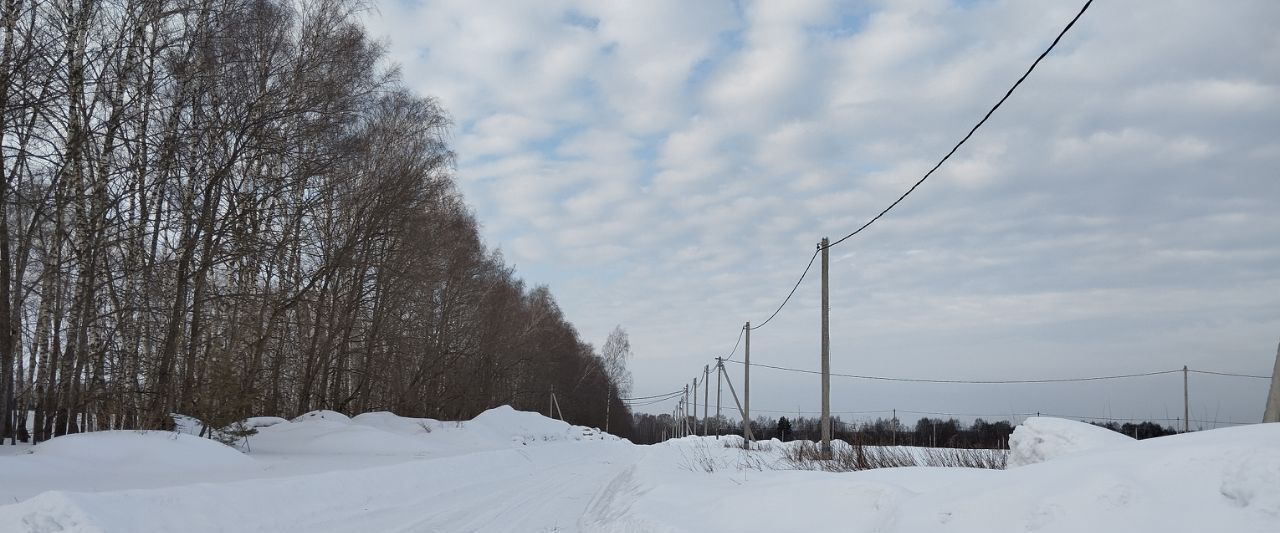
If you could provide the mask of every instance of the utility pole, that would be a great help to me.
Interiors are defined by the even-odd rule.
[[[704,377],[703,381],[704,385],[703,422],[703,435],[709,435],[708,420],[709,394],[709,366],[704,364]]]
[[[681,420],[681,409],[680,400],[678,400],[673,414],[674,434],[675,438],[679,438],[682,437],[683,429],[683,424]]]
[[[723,363],[722,358],[717,357],[717,402],[716,435],[717,441],[720,434],[721,401],[722,397],[721,387],[723,372]]]
[[[693,427],[693,434],[696,435],[698,434],[697,427],[697,414],[698,408],[697,399],[698,381],[696,376],[693,381],[693,396],[692,394],[693,402],[693,412],[692,410],[693,419],[692,423]]]
[[[743,416],[744,424],[743,428],[744,436],[744,449],[749,449],[753,436],[749,425],[746,421],[745,414],[742,404],[739,400],[736,391],[722,365],[721,368],[721,373],[729,387],[732,396],[740,412]]]
[[[1280,422],[1280,347],[1278,347],[1266,407],[1264,411],[1264,415],[1263,422]]]
[[[683,437],[684,430],[683,415],[683,404],[682,406],[683,399],[677,401],[675,413],[676,433],[676,437],[679,438]]]
[[[1189,373],[1188,368],[1185,364],[1183,369],[1184,375],[1184,433],[1189,432],[1189,406],[1188,375]]]
[[[609,422],[611,401],[612,389],[612,383],[609,383],[606,388],[607,392],[606,396],[605,429],[605,433],[609,433]]]
[[[685,384],[684,389],[684,397],[681,403],[681,421],[683,428],[683,436],[688,436],[688,416],[689,386]]]
[[[749,449],[751,439],[752,440],[750,428],[750,376],[750,333],[751,329],[749,321],[744,324],[745,335],[744,364],[744,391],[743,400],[741,408],[742,410],[744,437],[744,448]],[[732,384],[730,383],[731,392],[732,390]]]
[[[821,451],[823,458],[831,459],[831,436],[830,413],[830,350],[829,327],[829,240],[825,236],[818,245],[821,252],[821,385],[821,436],[822,440]]]
[[[549,405],[548,418],[554,418],[554,385],[552,385],[550,390]]]

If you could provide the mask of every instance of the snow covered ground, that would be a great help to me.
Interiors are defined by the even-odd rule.
[[[498,407],[464,423],[404,418],[388,413],[367,413],[351,418],[332,412],[315,412],[290,421],[263,417],[249,421],[260,431],[237,449],[189,435],[169,432],[104,432],[61,437],[35,447],[4,447],[0,471],[0,513],[0,532],[170,532],[185,531],[316,532],[550,531],[648,532],[687,531],[880,531],[884,532],[1097,531],[1280,531],[1280,424],[1257,425],[1141,441],[1096,431],[1090,426],[1058,419],[1030,419],[1014,433],[1008,471],[917,467],[842,473],[790,470],[783,454],[793,443],[765,442],[765,450],[741,451],[738,438],[691,437],[645,447],[531,413]]]

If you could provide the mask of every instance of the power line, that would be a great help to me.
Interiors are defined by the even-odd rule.
[[[652,405],[669,401],[675,399],[679,397],[679,395],[674,395],[662,398],[654,400],[650,400],[637,403],[628,403],[627,406],[630,407],[640,407]]]
[[[621,398],[622,401],[645,400],[650,399],[661,397],[669,396],[682,393],[683,389],[679,390],[666,393],[640,397]]]
[[[891,377],[851,374],[831,373],[831,376],[855,379],[900,382],[936,383],[951,384],[1021,384],[1094,381],[1151,376],[1183,372],[1180,369],[1139,373],[1075,378],[1055,378],[1004,380],[959,380]],[[760,367],[783,371],[821,375],[820,371],[793,368],[757,363],[753,362],[751,366]],[[732,361],[738,364],[745,364],[738,361]]]
[[[738,337],[733,349],[731,351],[728,356],[723,358],[725,360],[731,360],[735,354],[742,340],[745,328],[740,328]]]
[[[936,164],[895,201],[857,229],[841,238],[829,244],[828,248],[833,247],[858,234],[874,223],[896,206],[915,190],[948,160],[961,146],[971,138],[974,134],[1012,94],[1016,90],[1043,59],[1048,55],[1083,14],[1091,4],[1093,0],[1088,0],[1077,14],[1063,29],[1044,52],[1042,52],[1039,56],[1006,93],[964,137]]]
[[[766,320],[759,324],[750,328],[752,330],[760,329],[773,319],[789,301],[795,293],[801,283],[805,279],[821,249],[815,251],[809,260],[807,265],[803,272],[787,296],[774,312]]]
[[[755,412],[770,413],[789,414],[793,413],[806,414],[820,414],[822,411],[785,410],[757,409],[753,407],[752,411]],[[890,410],[876,410],[854,411],[830,411],[831,414],[865,414],[888,413],[892,412],[891,408]]]
[[[1258,375],[1234,373],[1212,371],[1196,370],[1189,370],[1189,372],[1193,373],[1215,375],[1220,376],[1265,379],[1269,380],[1273,377],[1269,375],[1264,376],[1262,375]]]

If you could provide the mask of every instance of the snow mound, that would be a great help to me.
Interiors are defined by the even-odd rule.
[[[293,419],[292,422],[299,422],[318,419],[343,422],[350,422],[351,418],[337,411],[325,410],[314,410],[299,416]]]
[[[1015,428],[1009,439],[1010,452],[1007,467],[1015,467],[1029,465],[1090,450],[1132,444],[1136,440],[1108,429],[1081,422],[1051,417],[1034,417],[1027,419]]]
[[[325,416],[308,417],[309,413],[290,423],[259,428],[258,433],[251,438],[251,445],[254,453],[289,455],[293,454],[362,455],[425,455],[431,448],[423,441],[401,434],[365,425],[353,423],[346,416],[336,419]]]
[[[931,531],[945,528],[950,531],[1188,531],[1275,532],[1280,521],[1280,424],[1260,424],[1108,445],[1028,467],[998,472],[986,482],[944,488],[910,501],[906,506],[911,512],[901,514],[897,531]]]
[[[510,439],[513,443],[524,444],[529,442],[570,440],[573,426],[565,422],[548,418],[537,413],[516,410],[509,406],[500,406],[486,411],[478,415],[467,424],[467,429],[486,433],[497,439]]]
[[[245,427],[252,428],[263,428],[273,426],[282,423],[289,423],[289,421],[281,417],[267,416],[259,416],[257,417],[251,417],[246,419],[242,422]]]
[[[443,424],[438,420],[427,418],[421,418],[403,417],[387,411],[379,411],[360,414],[350,419],[353,423],[405,435],[423,435],[442,428]]]
[[[487,436],[496,440],[508,439],[515,444],[523,445],[538,442],[596,440],[621,440],[617,437],[603,432],[597,429],[571,425],[563,421],[552,419],[535,412],[519,411],[505,405],[490,409],[478,415],[466,424],[467,429]]]
[[[32,454],[48,458],[60,458],[97,464],[127,465],[150,469],[181,469],[217,467],[236,467],[256,464],[253,459],[232,448],[212,440],[195,437],[182,433],[162,431],[100,431],[61,436],[42,443],[32,449]]]

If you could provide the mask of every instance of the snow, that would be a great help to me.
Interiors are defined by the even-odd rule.
[[[553,441],[605,439],[618,440],[613,436],[601,433],[597,429],[573,426],[565,422],[544,417],[537,413],[518,411],[508,406],[501,406],[484,412],[477,416],[467,424],[467,428],[486,433],[496,439],[510,439],[513,443],[520,444],[542,441],[546,442]]]
[[[280,417],[268,416],[261,416],[259,417],[251,417],[244,420],[243,423],[246,427],[253,428],[262,428],[271,426],[282,423],[288,423],[288,420]]]
[[[54,439],[32,449],[31,453],[40,459],[65,460],[91,464],[108,463],[123,463],[154,470],[181,468],[211,468],[244,466],[254,463],[252,459],[234,449],[214,441],[175,432],[151,431],[102,431],[69,435]]]
[[[1009,439],[1010,454],[1008,462],[1009,467],[1024,466],[1095,449],[1132,444],[1137,441],[1129,437],[1111,430],[1085,423],[1065,419],[1045,417],[1029,418],[1016,428]]]
[[[301,415],[292,420],[292,422],[301,422],[319,419],[337,422],[349,422],[351,419],[347,416],[339,412],[328,410],[316,410]]]
[[[443,423],[434,419],[401,417],[390,412],[383,411],[377,412],[363,413],[350,419],[353,423],[403,435],[419,435],[425,433],[430,433],[435,430],[443,429]]]
[[[408,418],[384,412],[342,417],[328,415],[246,422],[259,428],[247,454],[209,440],[168,432],[105,432],[60,437],[32,448],[32,453],[0,457],[0,496],[12,504],[0,506],[0,532],[112,532],[229,531],[268,532],[427,531],[829,531],[932,532],[1222,531],[1274,533],[1280,524],[1280,424],[1264,424],[1138,441],[1096,433],[1091,426],[1054,419],[1032,419],[1015,430],[1014,451],[1020,466],[1005,470],[917,467],[839,473],[791,470],[784,454],[799,444],[766,441],[745,452],[738,437],[690,437],[641,447],[595,431],[503,406],[464,422]],[[915,448],[894,449],[920,455]]]
[[[297,421],[259,428],[257,434],[250,437],[249,448],[255,453],[265,454],[380,455],[424,455],[430,452],[430,446],[424,441],[370,426],[352,423],[350,418],[337,419],[330,417],[298,417]]]

